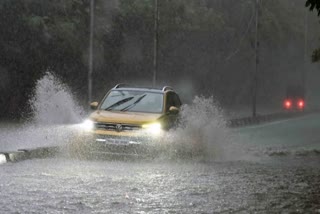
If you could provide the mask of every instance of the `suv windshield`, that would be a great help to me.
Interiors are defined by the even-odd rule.
[[[100,109],[104,110],[113,111],[123,111],[136,112],[157,113],[161,113],[163,110],[163,94],[154,92],[143,91],[123,90],[112,90],[108,95],[103,102]]]

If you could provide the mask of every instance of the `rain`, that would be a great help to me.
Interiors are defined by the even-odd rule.
[[[0,6],[0,213],[320,213],[320,85],[319,60],[320,30],[319,26],[320,2],[313,0],[160,0],[53,0],[1,0]]]

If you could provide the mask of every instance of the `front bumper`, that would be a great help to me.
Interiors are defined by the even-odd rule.
[[[152,156],[157,150],[161,144],[161,137],[157,136],[137,135],[138,134],[130,135],[120,135],[102,134],[98,132],[94,132],[90,133],[85,133],[73,144],[72,148],[73,154],[82,157],[90,157],[95,158],[119,156],[126,156],[143,157]]]

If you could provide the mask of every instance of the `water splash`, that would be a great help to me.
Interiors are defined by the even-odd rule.
[[[32,117],[22,124],[6,124],[2,127],[0,126],[0,137],[1,135],[0,151],[13,151],[19,149],[25,149],[48,146],[61,146],[65,145],[75,132],[74,128],[69,124],[73,124],[81,122],[84,115],[84,111],[76,102],[69,88],[50,72],[47,72],[42,78],[38,80],[32,97],[29,101],[32,111]]]
[[[32,121],[36,124],[67,124],[78,123],[81,121],[84,114],[84,110],[80,107],[73,97],[70,89],[51,73],[47,72],[40,80],[38,80],[35,88],[34,95],[29,102],[31,107],[33,111],[33,116]]]
[[[226,122],[222,108],[219,105],[212,97],[208,98],[196,96],[191,105],[182,105],[180,122],[178,127],[170,132],[166,139],[170,145],[174,145],[174,150],[179,150],[195,152],[195,154],[201,153],[200,154],[207,159],[220,160],[230,160],[239,157],[239,151],[234,143],[232,134],[226,125]]]

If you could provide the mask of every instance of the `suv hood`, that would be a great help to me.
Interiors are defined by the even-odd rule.
[[[94,121],[99,122],[111,123],[132,124],[140,125],[154,122],[162,116],[162,114],[158,113],[150,113],[130,112],[123,112],[98,110],[92,113],[89,118]]]

